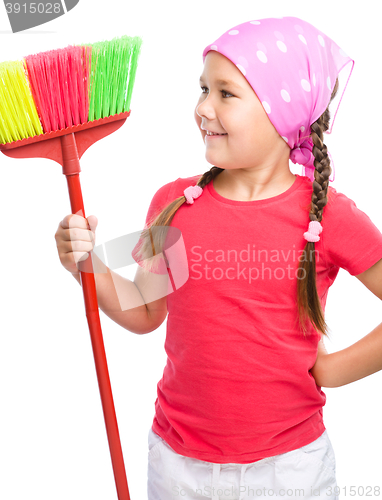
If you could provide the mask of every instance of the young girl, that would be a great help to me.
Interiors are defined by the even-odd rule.
[[[200,79],[201,93],[194,115],[206,146],[206,160],[214,166],[207,172],[163,185],[152,198],[137,255],[140,264],[135,281],[123,280],[125,295],[131,299],[130,306],[118,311],[115,289],[118,279],[115,273],[96,274],[98,299],[102,310],[125,328],[138,334],[155,330],[168,316],[165,346],[168,357],[162,378],[158,384],[153,425],[149,432],[148,500],[192,499],[243,500],[265,496],[284,496],[303,499],[338,499],[335,455],[322,419],[326,397],[320,386],[337,387],[382,370],[382,323],[366,337],[346,350],[327,355],[322,339],[329,332],[323,315],[328,291],[342,266],[382,299],[382,233],[350,198],[328,186],[332,170],[322,133],[329,131],[330,109],[337,94],[341,98],[355,63],[328,37],[306,21],[293,17],[253,20],[234,27],[203,50],[204,69]],[[86,219],[70,214],[60,224],[56,236],[61,263],[78,279],[77,258],[92,249]],[[142,277],[167,273],[171,280],[167,296],[148,296]],[[165,230],[171,226],[181,231],[176,252],[164,244]],[[182,279],[180,242],[184,244],[187,261],[187,280]],[[303,175],[293,175],[289,167],[289,160],[303,165]],[[165,264],[165,271],[156,268],[159,256]],[[97,220],[88,218],[94,233]],[[71,238],[69,227],[77,229]]]

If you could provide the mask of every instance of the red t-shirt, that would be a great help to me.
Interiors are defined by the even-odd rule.
[[[302,234],[308,230],[312,185],[308,177],[297,175],[294,184],[284,193],[268,199],[252,201],[233,201],[219,195],[210,182],[193,204],[182,204],[170,224],[181,231],[187,256],[189,275],[185,283],[167,296],[168,315],[165,348],[168,357],[162,378],[157,385],[153,431],[163,438],[178,454],[214,463],[248,463],[296,449],[313,441],[324,432],[323,409],[327,398],[309,371],[315,363],[320,335],[311,326],[305,338],[298,327],[297,294],[297,277],[298,259],[307,243]],[[324,209],[320,239],[315,245],[318,294],[324,309],[329,288],[342,267],[353,276],[362,273],[382,258],[382,234],[365,213],[358,209],[354,201],[330,186],[328,202]],[[169,203],[183,194],[185,188],[196,183],[200,176],[180,178],[161,187],[153,197],[146,220],[157,214]]]

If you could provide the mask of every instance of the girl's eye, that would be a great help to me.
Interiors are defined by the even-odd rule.
[[[229,93],[224,90],[219,91],[223,94],[231,96],[233,96],[233,95]],[[207,91],[207,87],[204,86],[200,88],[203,90],[206,89]],[[204,93],[206,92],[201,92]],[[224,95],[223,96],[224,98]]]

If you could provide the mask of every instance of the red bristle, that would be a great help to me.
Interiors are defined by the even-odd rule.
[[[83,83],[77,75],[78,93],[79,103],[80,123],[84,123],[83,118],[85,108],[84,95],[84,88]],[[82,52],[82,48],[81,47],[78,56],[80,59],[82,67],[84,67],[84,79],[86,79],[86,67],[83,66]]]
[[[82,51],[83,53],[82,47],[76,47],[77,55],[78,59],[78,63],[83,69],[83,73],[81,76],[77,73],[78,100],[79,116],[80,123],[84,123],[84,117],[86,114],[86,122],[87,120],[86,109],[86,105],[85,101],[84,96],[85,91],[84,84],[87,80],[86,70],[86,66],[84,66],[82,56]]]
[[[25,64],[30,78],[32,94],[40,117],[44,132],[47,133],[87,122],[89,109],[89,74],[91,51],[91,47],[71,46],[63,49],[53,50],[25,57]]]
[[[55,129],[53,106],[52,100],[53,100],[52,92],[49,91],[48,70],[46,56],[45,58],[43,53],[41,54],[37,54],[36,57],[37,67],[40,71],[38,79],[40,84],[39,87],[41,94],[41,101],[46,110],[46,114],[48,122],[47,127],[49,132],[54,131]]]
[[[84,98],[85,96],[84,103],[84,122],[88,121],[89,109],[89,81],[91,62],[92,50],[91,46],[82,47],[83,65],[85,69],[85,77],[83,85],[84,91]]]
[[[72,91],[71,79],[72,75],[71,62],[70,53],[66,50],[64,50],[65,56],[65,66],[66,67],[62,68],[65,81],[65,90],[67,93],[66,100],[67,98],[66,107],[67,105],[68,115],[67,122],[71,127],[73,123],[72,109],[72,99],[71,95]]]
[[[77,47],[77,56],[79,59],[79,63],[83,69],[83,77],[81,78],[79,72],[76,73],[77,79],[79,110],[79,115],[80,123],[84,123],[87,122],[88,115],[86,111],[86,103],[85,96],[87,93],[87,91],[85,92],[88,77],[87,72],[86,62],[83,58],[83,47]]]
[[[54,131],[58,129],[58,124],[56,112],[55,99],[55,88],[53,93],[51,90],[53,88],[50,76],[51,72],[50,69],[51,61],[46,53],[41,56],[41,62],[44,69],[45,77],[45,84],[43,88],[43,99],[47,102],[49,111],[49,117],[51,130]]]
[[[54,93],[48,91],[53,88],[56,93],[57,80],[54,74],[54,58],[50,54],[55,51],[49,51],[43,59],[45,67],[46,77],[46,90],[47,98],[49,98],[50,110],[50,115],[51,127],[53,131],[58,130],[59,128],[59,122],[57,108],[57,99],[55,95],[50,95]]]
[[[59,60],[58,65],[59,70],[62,101],[66,125],[67,126],[71,126],[72,120],[71,121],[70,104],[68,87],[67,78],[67,70],[68,60],[66,51],[61,50],[58,55]]]
[[[32,56],[28,56],[24,58],[24,66],[26,70],[26,74],[27,74],[30,86],[31,93],[36,106],[37,111],[41,120],[44,131],[45,132],[43,116],[39,99],[39,96],[35,89],[37,84],[36,83],[36,78],[34,73],[34,69],[30,62]]]
[[[81,63],[77,56],[75,47],[70,47],[68,51],[69,63],[69,68],[70,94],[71,110],[72,114],[73,124],[76,125],[80,124],[79,111],[79,104],[78,87],[77,76],[79,67],[78,63]]]
[[[56,89],[57,95],[55,101],[56,108],[57,112],[58,124],[59,129],[65,128],[65,121],[63,109],[61,93],[61,89],[59,77],[58,59],[56,55],[56,57],[52,58],[52,82],[54,82],[54,88]]]
[[[54,99],[55,97],[50,89],[52,89],[50,77],[50,68],[49,70],[50,63],[49,59],[45,53],[45,56],[42,54],[41,59],[40,57],[42,67],[43,67],[45,77],[43,81],[44,85],[42,88],[43,93],[42,97],[44,102],[47,102],[48,108],[48,114],[50,123],[50,127],[52,131],[57,130],[58,125],[57,122],[55,111]]]
[[[65,92],[65,77],[62,70],[65,66],[65,59],[64,61],[65,56],[63,52],[59,51],[57,54],[58,77],[60,89],[60,102],[62,107],[64,120],[66,125],[68,118],[68,111],[67,92]]]
[[[38,111],[42,124],[44,132],[46,133],[51,131],[49,116],[49,113],[46,104],[48,104],[44,101],[42,88],[44,84],[44,71],[40,65],[39,56],[37,55],[30,55],[25,58],[27,67],[28,73],[30,77],[32,94],[37,107]]]
[[[50,119],[50,113],[51,115],[50,107],[49,96],[46,96],[46,71],[44,62],[42,57],[38,54],[30,61],[34,66],[36,77],[37,85],[35,90],[39,93],[39,97],[44,118],[44,128],[46,132],[51,132],[52,130]]]
[[[83,108],[84,104],[83,93],[83,84],[81,80],[82,80],[79,76],[78,71],[76,74],[76,83],[78,94],[78,103],[79,119],[79,123],[83,123]],[[77,52],[76,56],[79,60],[79,63],[82,65],[81,49]]]

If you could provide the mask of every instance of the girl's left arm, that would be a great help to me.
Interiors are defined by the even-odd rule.
[[[319,343],[316,362],[311,372],[318,386],[331,388],[343,386],[372,374],[382,369],[382,322],[371,332],[354,344],[342,350],[332,353],[327,353],[322,337]],[[377,263],[364,272],[356,276],[368,289],[382,301],[382,258]]]

